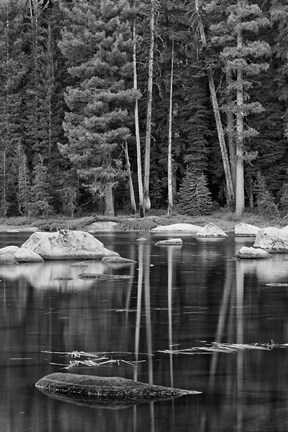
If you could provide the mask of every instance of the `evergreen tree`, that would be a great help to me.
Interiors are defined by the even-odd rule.
[[[178,203],[179,212],[183,214],[187,214],[193,216],[210,214],[212,210],[212,203],[211,194],[209,190],[207,185],[207,181],[204,174],[196,175],[191,171],[187,169],[180,188],[179,195],[179,205]]]
[[[67,89],[66,102],[70,110],[65,115],[64,129],[69,142],[59,146],[62,154],[70,159],[73,165],[77,167],[78,174],[95,199],[97,195],[105,200],[105,214],[114,215],[114,207],[113,194],[119,180],[123,175],[122,158],[121,154],[122,144],[130,137],[130,131],[128,127],[129,117],[128,107],[133,108],[133,104],[138,92],[130,88],[133,73],[132,56],[133,44],[130,25],[131,11],[128,1],[124,0],[119,2],[115,1],[82,2],[72,1],[72,8],[66,8],[64,12],[70,21],[70,27],[64,31],[60,45],[63,54],[66,58],[70,73],[74,80],[73,85]]]
[[[31,188],[31,200],[29,204],[29,214],[35,216],[47,216],[53,214],[53,208],[51,205],[51,197],[49,193],[48,170],[44,164],[43,159],[39,154],[38,160],[35,166],[33,174],[33,178]]]
[[[18,180],[18,187],[17,200],[19,212],[20,214],[27,215],[29,210],[29,205],[31,198],[31,186],[29,169],[28,168],[27,157],[22,147],[23,146],[19,146],[19,152],[18,157],[19,157]]]
[[[23,30],[23,20],[22,16],[23,8],[21,4],[15,0],[6,0],[0,4],[0,107],[0,185],[1,190],[0,201],[0,213],[6,217],[9,207],[15,204],[16,191],[15,186],[17,175],[17,152],[18,144],[21,140],[22,122],[21,102],[22,92],[21,88],[23,76],[25,73],[25,65],[23,61],[23,56],[21,34]]]
[[[230,78],[227,89],[229,95],[232,95],[227,105],[235,116],[236,170],[236,214],[241,215],[245,209],[244,198],[244,162],[246,149],[244,147],[244,142],[258,134],[256,130],[246,125],[245,118],[249,115],[262,112],[264,108],[258,101],[252,102],[248,102],[249,96],[253,83],[250,77],[257,75],[262,71],[267,69],[269,65],[260,61],[266,56],[270,54],[270,48],[268,43],[256,37],[260,34],[261,29],[269,25],[269,20],[264,16],[260,7],[256,4],[251,4],[246,0],[236,0],[231,3],[213,1],[206,6],[210,13],[218,13],[221,18],[226,15],[225,19],[211,26],[211,30],[213,33],[213,42],[222,46],[221,58],[225,69],[230,72]]]
[[[260,174],[262,173],[258,173],[257,175],[256,196],[258,209],[259,213],[265,217],[272,218],[277,218],[279,215],[279,211],[274,199],[274,198],[268,189],[266,184],[265,177]]]

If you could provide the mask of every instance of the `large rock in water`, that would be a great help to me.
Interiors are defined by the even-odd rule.
[[[85,375],[81,375],[66,373],[53,373],[40,379],[35,385],[40,390],[46,394],[69,401],[84,403],[92,403],[106,405],[128,404],[179,397],[185,395],[199,394],[201,392],[177,389],[163,386],[152,385],[119,377],[104,377]]]
[[[259,227],[249,224],[244,223],[240,223],[235,225],[234,230],[235,236],[255,237],[259,231],[260,229]]]
[[[247,247],[243,246],[238,252],[236,255],[237,258],[244,259],[268,259],[272,257],[268,252],[262,249],[258,248],[251,247]]]
[[[5,247],[0,249],[0,264],[5,265],[14,265],[19,263],[17,262],[43,262],[43,257],[42,259],[39,255],[32,251],[24,248],[22,249],[17,246],[7,246]]]
[[[270,252],[287,253],[288,251],[288,229],[281,229],[273,227],[267,227],[269,228],[262,229],[257,233],[254,245],[255,248],[259,248],[264,249]]]
[[[203,227],[198,230],[196,234],[196,237],[215,238],[221,238],[228,237],[228,236],[223,230],[213,223],[208,223],[210,224],[207,224]]]
[[[175,224],[164,226],[156,226],[158,227],[152,229],[151,231],[154,232],[168,232],[166,231],[173,232],[187,232],[193,234],[195,234],[201,227],[196,225],[185,223],[177,223],[179,224]]]
[[[25,243],[20,247],[32,250],[42,257],[45,260],[85,259],[100,259],[106,256],[120,256],[117,252],[112,251],[105,248],[104,245],[91,234],[81,231],[60,230],[56,232],[39,232],[33,233]]]

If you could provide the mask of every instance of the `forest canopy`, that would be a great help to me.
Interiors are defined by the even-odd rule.
[[[22,215],[77,214],[92,212],[113,215],[118,212],[147,214],[149,207],[187,214],[207,213],[214,208],[227,206],[239,216],[248,208],[286,215],[288,211],[288,8],[286,1],[210,0],[2,0],[0,6],[0,209],[1,216]]]

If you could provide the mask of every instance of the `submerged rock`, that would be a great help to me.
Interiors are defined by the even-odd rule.
[[[105,256],[120,256],[117,252],[112,251],[105,248],[104,245],[91,234],[81,231],[60,230],[56,232],[39,232],[33,233],[25,243],[20,247],[29,249],[37,253],[45,260],[85,259],[100,259]]]
[[[247,247],[243,246],[238,252],[236,255],[237,258],[244,259],[268,259],[272,257],[268,252],[262,249],[258,248],[251,247]]]
[[[207,224],[203,227],[198,230],[196,234],[196,237],[204,237],[221,238],[228,237],[228,236],[223,230],[213,223],[208,223],[210,224]]]
[[[154,244],[157,246],[167,246],[174,245],[181,246],[183,244],[183,240],[180,238],[175,238],[173,239],[167,239],[159,241]]]
[[[267,227],[269,228],[262,229],[257,233],[254,245],[252,246],[264,249],[270,252],[287,253],[288,251],[288,232],[287,228],[281,229],[273,227]]]
[[[239,236],[239,237],[243,236],[248,237],[255,237],[259,231],[261,229],[258,227],[250,224],[244,223],[240,223],[235,225],[234,230],[235,236]]]
[[[119,377],[104,377],[85,375],[81,375],[66,373],[53,373],[40,379],[35,385],[38,389],[48,395],[61,398],[65,397],[67,400],[75,402],[83,402],[107,405],[120,404],[128,404],[179,397],[181,396],[198,394],[201,392],[177,389],[163,386],[152,385]]]

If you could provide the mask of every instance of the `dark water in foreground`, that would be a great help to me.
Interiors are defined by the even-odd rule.
[[[7,432],[116,432],[247,431],[288,431],[288,348],[275,348],[269,351],[259,350],[193,355],[158,352],[169,348],[182,349],[205,345],[205,342],[247,343],[288,343],[288,287],[270,287],[265,284],[288,281],[288,255],[275,255],[271,261],[235,261],[235,253],[243,244],[249,245],[252,241],[228,239],[216,241],[198,241],[187,235],[183,235],[184,247],[157,247],[153,244],[164,236],[146,234],[147,242],[136,241],[143,233],[115,233],[96,236],[109,248],[117,251],[123,256],[137,260],[137,264],[123,268],[111,268],[99,262],[90,263],[89,267],[72,266],[73,262],[61,262],[19,265],[15,267],[0,267],[0,385],[0,432]],[[187,396],[172,400],[137,405],[120,409],[83,406],[55,400],[42,394],[33,386],[37,380],[48,373],[60,371],[73,360],[68,353],[76,350],[88,352],[109,352],[108,359],[119,361],[96,367],[75,366],[70,372],[108,376],[122,376],[152,383],[202,391],[201,396]],[[83,272],[120,275],[130,275],[131,279],[113,280],[84,280],[77,277]],[[0,233],[0,247],[10,244],[21,244],[28,236]],[[128,362],[139,360],[135,367]]]

